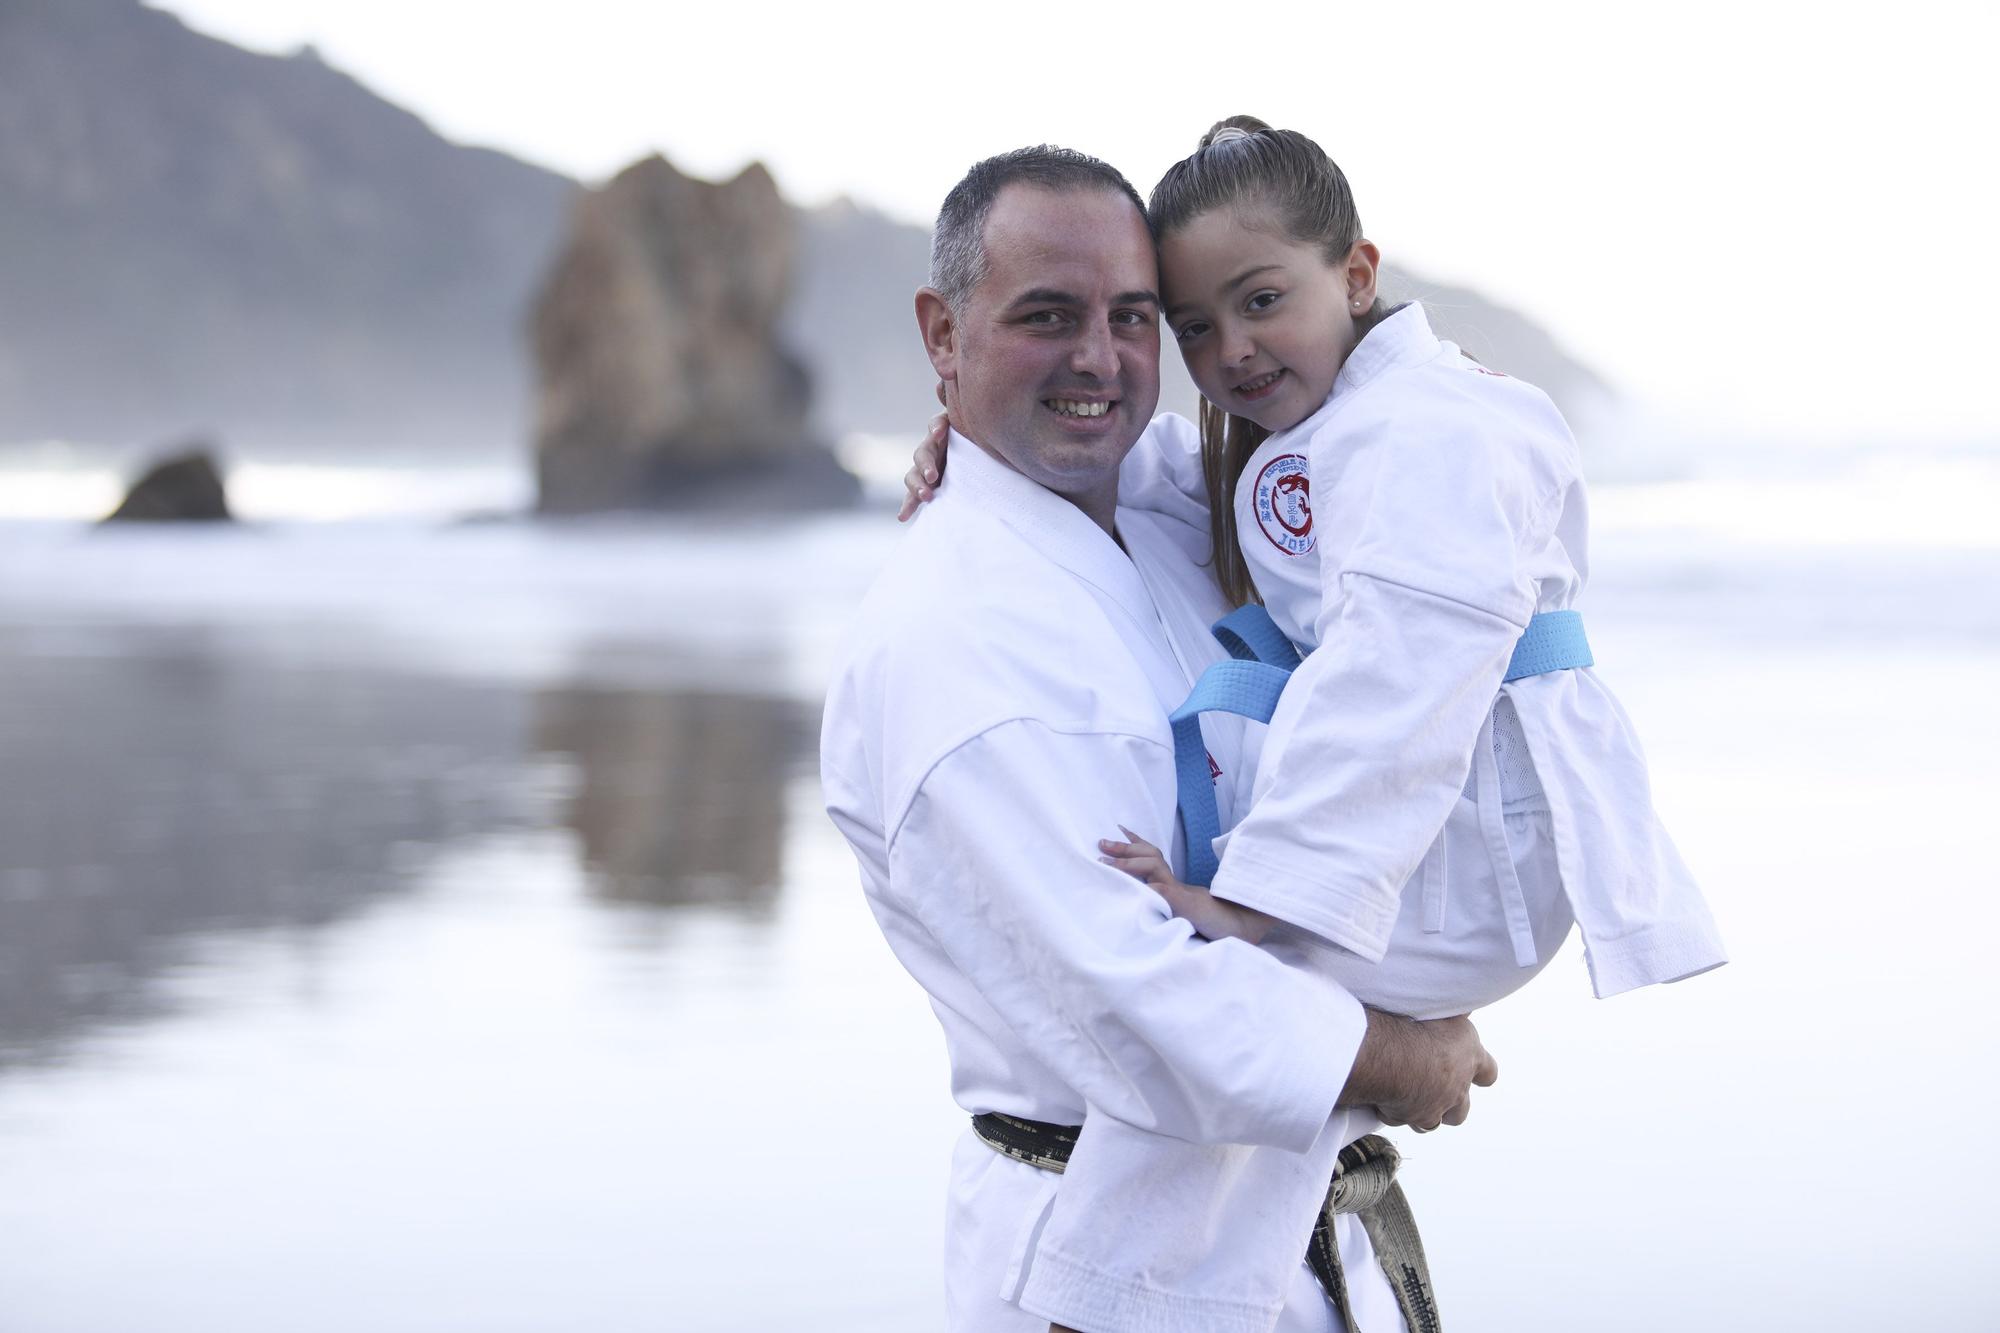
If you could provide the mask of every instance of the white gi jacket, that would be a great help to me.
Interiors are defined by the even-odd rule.
[[[954,1097],[961,1107],[1087,1127],[1067,1174],[1058,1178],[994,1152],[967,1134],[954,1158],[945,1262],[951,1328],[1037,1331],[1050,1319],[1115,1330],[1269,1330],[1294,1279],[1338,1148],[1374,1125],[1333,1110],[1366,1027],[1359,1004],[1341,988],[1276,951],[1195,936],[1148,887],[1097,861],[1096,841],[1123,823],[1167,848],[1178,824],[1169,712],[1217,650],[1205,626],[1227,606],[1189,553],[1205,551],[1206,533],[1148,514],[1119,512],[1119,534],[1147,574],[1078,509],[954,436],[946,481],[858,612],[854,645],[827,698],[821,752],[826,808],[857,854],[868,901],[899,960],[923,986],[945,1031]],[[1242,764],[1239,728],[1207,727],[1211,756],[1229,779]],[[1357,1226],[1343,1233],[1343,1258],[1364,1277],[1371,1265]],[[1229,1229],[1215,1229],[1218,1201],[1229,1209]]]
[[[1414,303],[1385,318],[1354,348],[1321,409],[1257,449],[1237,487],[1239,541],[1268,610],[1307,656],[1272,717],[1250,811],[1224,840],[1213,892],[1311,930],[1369,962],[1435,942],[1448,896],[1457,912],[1462,867],[1507,875],[1521,838],[1541,838],[1553,877],[1517,865],[1521,886],[1489,900],[1521,967],[1540,966],[1575,914],[1598,996],[1693,975],[1726,961],[1705,901],[1654,813],[1645,763],[1631,724],[1594,669],[1563,670],[1502,684],[1512,649],[1534,613],[1571,608],[1587,577],[1586,508],[1575,442],[1554,406],[1537,388],[1479,365],[1435,337]],[[1173,503],[1199,474],[1182,449],[1128,475]],[[1509,792],[1490,758],[1497,737],[1501,752],[1525,744],[1518,791]],[[1340,975],[1370,1003],[1426,1016],[1373,990],[1351,967]],[[1422,896],[1405,900],[1404,887],[1427,857]],[[1529,810],[1546,810],[1546,832],[1516,825]]]

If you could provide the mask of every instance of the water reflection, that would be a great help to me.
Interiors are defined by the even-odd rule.
[[[575,756],[579,783],[566,817],[578,836],[594,890],[608,900],[669,906],[693,903],[719,904],[766,914],[779,894],[785,819],[784,784],[812,747],[812,721],[801,705],[768,697],[697,691],[560,690],[543,692],[538,702],[537,747]]]
[[[0,632],[0,1065],[61,1059],[78,1038],[103,1023],[147,1018],[163,1007],[161,976],[193,958],[195,941],[215,931],[291,929],[308,935],[418,888],[441,847],[507,829],[573,828],[590,884],[603,899],[651,905],[728,902],[755,919],[768,914],[778,892],[785,781],[810,752],[810,721],[795,703],[712,692],[522,686],[280,659],[218,629],[131,627]]]

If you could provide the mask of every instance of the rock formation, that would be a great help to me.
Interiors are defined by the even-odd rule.
[[[135,483],[121,503],[104,521],[226,521],[232,518],[227,502],[222,476],[208,449],[196,444],[155,464]]]
[[[723,185],[694,180],[657,156],[639,162],[575,204],[569,239],[541,294],[532,325],[540,385],[537,457],[539,508],[552,513],[736,503],[788,508],[847,502],[859,487],[809,435],[809,380],[803,366],[779,344],[776,329],[789,288],[796,247],[794,216],[767,171],[756,163]]]
[[[454,145],[305,49],[289,58],[254,54],[190,30],[174,15],[136,0],[0,0],[0,445],[53,439],[100,447],[198,421],[232,441],[240,462],[510,461],[533,428],[520,326],[572,219],[577,182],[491,151]],[[910,441],[934,410],[934,377],[916,336],[910,297],[927,279],[929,230],[847,203],[795,210],[797,279],[778,329],[815,380],[813,421],[824,439],[870,431]],[[1605,391],[1594,375],[1521,315],[1470,294],[1388,275],[1388,289],[1426,297],[1440,330],[1486,362],[1544,387],[1572,419]],[[637,174],[658,177],[663,209],[700,218],[699,186],[654,163]],[[590,224],[610,254],[680,246],[671,229],[638,244],[608,216]],[[1171,346],[1162,349],[1163,406],[1191,411],[1195,394]],[[777,253],[730,237],[701,251],[725,283],[743,255]],[[608,406],[564,403],[564,429]],[[765,197],[748,219],[760,230],[781,225]],[[603,315],[636,328],[606,284]],[[622,301],[660,304],[642,279]],[[719,190],[757,194],[762,171]],[[820,456],[803,455],[827,483],[839,484]]]

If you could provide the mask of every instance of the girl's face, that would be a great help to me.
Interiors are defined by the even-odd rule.
[[[1296,425],[1321,406],[1357,339],[1355,319],[1374,301],[1378,254],[1371,242],[1358,242],[1341,265],[1329,264],[1318,247],[1288,240],[1280,226],[1248,225],[1236,209],[1221,208],[1201,215],[1159,244],[1166,316],[1191,376],[1203,395],[1222,409],[1274,432]]]

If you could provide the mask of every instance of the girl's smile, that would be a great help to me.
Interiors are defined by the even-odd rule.
[[[1253,401],[1270,396],[1279,386],[1279,382],[1286,372],[1280,368],[1236,385],[1232,391],[1235,396],[1246,401]]]

